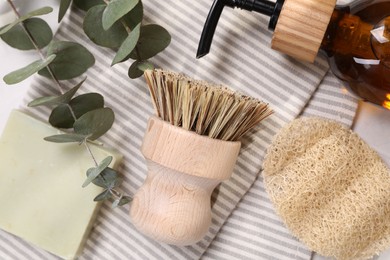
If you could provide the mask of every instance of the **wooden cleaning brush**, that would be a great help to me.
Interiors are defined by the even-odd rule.
[[[188,245],[198,242],[206,233],[211,223],[211,208],[210,203],[212,190],[222,181],[230,178],[240,149],[241,144],[238,140],[253,127],[272,113],[267,104],[253,98],[241,95],[224,87],[193,79],[174,73],[161,70],[147,70],[145,76],[157,116],[149,119],[141,150],[146,159],[149,172],[144,184],[135,195],[130,212],[131,219],[136,228],[151,238],[170,244],[181,245]]]

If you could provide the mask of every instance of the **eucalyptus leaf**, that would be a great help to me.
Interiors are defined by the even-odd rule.
[[[103,13],[102,20],[102,25],[104,30],[108,30],[111,26],[129,12],[137,5],[138,1],[139,0],[113,0],[109,1]]]
[[[98,45],[114,49],[118,49],[121,45],[123,41],[127,38],[128,34],[126,30],[123,25],[119,22],[114,23],[108,30],[104,30],[102,23],[102,18],[106,5],[98,5],[89,9],[84,19],[83,26],[84,31],[91,41]]]
[[[70,100],[69,104],[73,111],[77,119],[83,115],[88,112],[96,109],[103,108],[104,104],[104,100],[103,96],[97,93],[87,93],[78,96]],[[49,123],[53,126],[59,128],[72,128],[75,121],[70,111],[69,107],[65,104],[61,104],[52,110],[51,114],[49,118]]]
[[[96,109],[103,108],[104,104],[104,99],[102,95],[98,93],[87,93],[78,96],[72,99],[69,103],[73,110],[77,118],[78,118],[88,112]]]
[[[58,22],[60,22],[63,18],[66,13],[66,12],[69,8],[71,4],[72,0],[61,0],[60,3],[58,17]]]
[[[95,61],[94,57],[86,48],[79,44],[74,42],[59,41],[55,42],[51,42],[48,47],[47,55],[56,54],[56,58],[49,66],[58,80],[65,80],[73,78],[82,75],[90,67],[94,65]],[[46,68],[39,71],[40,75],[50,78],[51,76],[48,70]]]
[[[103,5],[106,3],[102,0],[73,0],[73,3],[79,8],[85,11],[87,11],[91,8],[97,5]]]
[[[60,96],[44,96],[46,97],[41,97],[37,98],[30,102],[28,104],[29,107],[34,107],[44,105],[51,105],[56,104],[58,103],[54,101]]]
[[[118,205],[118,206],[122,206],[126,204],[127,204],[132,201],[132,197],[128,196],[123,196],[120,201]]]
[[[60,128],[72,128],[75,121],[72,115],[68,106],[68,104],[61,104],[59,105],[53,109],[49,117],[49,122],[53,127]]]
[[[119,206],[121,206],[125,205],[133,200],[131,197],[127,196],[123,196],[118,199],[117,199],[112,203],[112,207],[115,208]]]
[[[108,189],[107,189],[101,193],[94,198],[94,201],[102,201],[108,199],[110,199],[112,196],[111,191]]]
[[[137,65],[138,69],[144,72],[144,71],[149,70],[153,70],[155,68],[153,64],[151,62],[147,61],[141,61],[143,62],[139,62]]]
[[[19,19],[23,20],[23,21],[27,19],[35,16],[39,16],[47,14],[52,12],[54,8],[47,6],[32,11],[20,17]]]
[[[37,16],[44,15],[49,13],[53,11],[54,10],[50,7],[44,7],[30,12],[25,15],[22,16],[13,22],[4,27],[0,30],[0,35],[4,34],[5,33],[11,29],[13,27],[21,22],[22,22],[32,17]]]
[[[119,176],[118,178],[118,174],[116,171],[109,167],[106,167],[101,174],[95,178],[95,179],[91,182],[97,186],[104,188],[110,188],[114,186],[118,182]],[[89,173],[87,170],[87,178]]]
[[[113,124],[115,119],[114,112],[109,108],[99,108],[101,109],[96,109],[88,112],[83,115],[77,119],[73,126],[76,133],[89,136],[88,140],[95,140],[104,134],[110,129]]]
[[[24,25],[29,32],[36,43],[39,49],[43,48],[49,44],[53,37],[53,35],[50,26],[43,20],[39,18],[31,18],[24,21]],[[13,27],[8,31],[0,36],[2,40],[12,47],[21,50],[28,50],[35,49],[35,47],[32,43],[30,39],[21,25]]]
[[[62,134],[46,137],[43,139],[50,142],[61,143],[67,143],[74,142],[81,143],[86,140],[87,136],[83,135],[75,134],[71,133],[69,134]]]
[[[117,178],[111,183],[110,187],[113,188],[119,187],[122,183],[123,182],[122,178],[119,177]]]
[[[92,181],[93,184],[100,187],[107,188],[111,187],[112,185],[112,183],[114,183],[118,177],[118,175],[116,171],[109,167],[105,168],[102,173],[96,178]],[[87,170],[87,178],[89,173]]]
[[[137,44],[137,42],[139,38],[140,32],[140,28],[141,24],[138,24],[129,34],[120,47],[111,65],[114,65],[124,60],[133,50]]]
[[[113,158],[112,156],[109,156],[107,157],[101,161],[97,167],[94,167],[89,169],[87,174],[87,178],[83,184],[82,186],[83,188],[87,186],[98,176],[104,171],[104,169],[108,167],[111,162]]]
[[[162,27],[158,25],[154,24],[150,24],[141,27],[140,36],[137,45],[137,51],[133,50],[134,51],[130,54],[130,58],[137,60],[146,60],[154,56],[166,48],[170,43],[171,37],[168,31]]]
[[[128,13],[124,16],[123,15],[123,19],[127,26],[132,30],[139,24],[142,22],[143,16],[143,7],[142,2],[143,1],[139,0],[136,6]]]
[[[143,75],[143,71],[138,68],[138,65],[143,62],[138,61],[134,61],[130,67],[129,68],[128,72],[128,76],[132,79],[138,78],[142,76]]]
[[[5,75],[3,79],[5,83],[10,84],[15,84],[20,82],[32,75],[43,68],[50,64],[55,59],[56,55],[53,54],[49,56],[44,60],[38,60],[30,64],[23,68],[17,70],[6,75]]]
[[[30,107],[34,107],[44,105],[56,105],[64,103],[69,103],[69,102],[84,82],[86,79],[85,77],[83,80],[74,87],[62,95],[58,96],[54,96],[42,97],[36,99],[32,101],[27,105]]]

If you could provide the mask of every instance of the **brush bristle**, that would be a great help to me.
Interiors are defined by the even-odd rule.
[[[250,97],[242,95],[223,86],[211,84],[206,82],[192,79],[176,73],[160,70],[147,70],[144,74],[148,85],[153,103],[157,116],[173,125],[181,127],[187,130],[193,131],[200,135],[204,135],[211,138],[229,141],[236,141],[261,121],[270,115],[272,111],[266,103]]]

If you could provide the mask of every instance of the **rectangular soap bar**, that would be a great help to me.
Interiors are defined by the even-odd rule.
[[[94,166],[91,158],[84,147],[75,143],[69,144],[60,144],[44,141],[43,137],[59,134],[58,130],[15,109],[11,114],[0,140],[0,156],[1,160],[0,167],[0,228],[8,232],[18,236],[35,245],[63,258],[68,259],[76,257],[82,247],[98,208],[98,203],[93,201],[94,197],[103,189],[92,184],[85,188],[81,187],[86,178],[86,170]],[[99,161],[110,155],[114,157],[111,167],[115,168],[123,157],[119,154],[91,144],[91,149]]]

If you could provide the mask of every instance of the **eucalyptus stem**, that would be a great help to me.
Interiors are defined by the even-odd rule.
[[[98,166],[97,160],[96,159],[89,146],[86,140],[84,143],[84,144],[88,152],[93,160],[96,167]]]
[[[126,30],[128,34],[131,33],[131,29],[130,28],[125,22],[123,19],[120,19],[121,24],[123,25]]]
[[[76,122],[77,118],[72,107],[71,108],[70,104],[66,104],[67,108],[68,107],[72,117]]]
[[[111,189],[109,190],[112,195],[117,199],[120,199],[122,196],[122,194],[117,191],[113,189]]]

